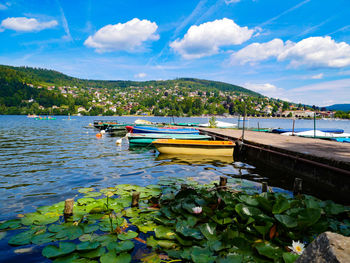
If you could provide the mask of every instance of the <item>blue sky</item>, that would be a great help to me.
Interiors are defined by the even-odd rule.
[[[350,0],[344,0],[199,0],[109,0],[71,0],[0,0],[0,64],[39,67],[57,70],[74,77],[93,79],[124,80],[149,80],[172,79],[179,77],[192,77],[226,82],[243,86],[268,96],[312,105],[325,106],[337,103],[350,103]]]

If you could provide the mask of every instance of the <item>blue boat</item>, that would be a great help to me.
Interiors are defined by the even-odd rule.
[[[151,133],[170,134],[199,134],[199,130],[192,128],[180,128],[164,127],[160,128],[160,127],[138,126],[126,126],[126,129],[131,133]]]
[[[327,133],[344,133],[344,130],[342,129],[323,128],[322,128],[317,128],[317,130]],[[279,133],[293,132],[293,129],[274,129],[273,128],[272,133]],[[309,131],[314,129],[312,128],[295,128],[294,131],[295,133]]]
[[[350,138],[335,138],[332,140],[338,141],[336,142],[341,142],[350,143]]]

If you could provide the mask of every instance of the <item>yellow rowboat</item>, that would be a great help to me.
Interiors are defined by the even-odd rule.
[[[152,142],[159,152],[163,154],[186,154],[190,155],[221,156],[233,156],[234,148],[235,144],[230,141],[209,141],[187,140],[165,139],[159,139]]]

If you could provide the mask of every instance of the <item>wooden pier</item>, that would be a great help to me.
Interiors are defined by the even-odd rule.
[[[241,143],[242,139],[242,130],[207,128],[200,128],[201,133],[211,135],[217,140],[222,139],[236,141],[237,145],[235,151],[239,158],[268,165],[283,172],[280,176],[288,176],[301,177],[325,193],[331,195],[330,199],[342,200],[342,203],[350,204],[350,144],[318,139],[293,136],[285,136],[278,134],[250,131],[244,131],[243,143]]]

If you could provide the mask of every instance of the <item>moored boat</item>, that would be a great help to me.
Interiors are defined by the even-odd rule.
[[[237,124],[225,122],[219,121],[215,121],[215,124],[216,128],[236,128],[237,126]],[[212,125],[209,122],[204,124],[199,124],[200,127],[209,127]]]
[[[141,126],[126,126],[126,129],[131,133],[151,133],[170,134],[199,134],[199,130],[192,128],[185,128],[165,127],[161,127]]]
[[[127,136],[128,139],[130,144],[139,145],[149,145],[154,141],[158,139],[172,139],[191,140],[207,140],[211,139],[211,137],[207,135],[191,134],[169,134],[149,133],[142,134],[140,133],[132,133]]]
[[[304,132],[312,130],[313,132],[313,128],[295,128],[294,130],[292,129],[274,129],[273,128],[272,133],[281,133],[292,132],[296,133],[300,132]],[[329,128],[320,128],[319,131],[327,133],[344,133],[344,131],[343,129]]]
[[[209,141],[187,140],[165,139],[159,139],[152,142],[152,143],[157,149],[160,153],[165,154],[186,154],[190,155],[223,156],[233,156],[234,148],[235,144],[230,141]]]

